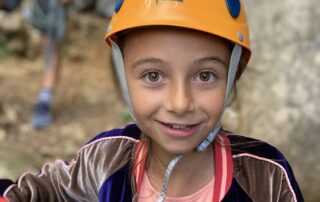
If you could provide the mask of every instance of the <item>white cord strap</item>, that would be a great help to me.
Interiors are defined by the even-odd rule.
[[[182,157],[182,155],[177,155],[168,165],[165,173],[163,181],[162,188],[161,192],[156,202],[164,202],[167,195],[168,185],[170,176],[172,171],[175,166],[179,161]]]

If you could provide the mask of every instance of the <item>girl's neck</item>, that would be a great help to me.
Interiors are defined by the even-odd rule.
[[[188,153],[184,154],[181,160],[177,164],[173,170],[170,177],[168,189],[168,195],[173,197],[177,197],[186,196],[191,194],[197,191],[203,187],[213,179],[214,175],[214,158],[213,151],[210,146],[206,151],[200,152],[193,151]],[[152,151],[147,172],[150,181],[152,185],[157,191],[161,191],[163,181],[163,177],[169,163],[177,155],[169,154],[164,153],[166,152],[161,152],[159,156],[159,151]],[[186,184],[189,187],[186,190]]]

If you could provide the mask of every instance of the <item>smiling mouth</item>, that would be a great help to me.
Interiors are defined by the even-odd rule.
[[[174,130],[179,130],[183,131],[191,129],[196,126],[200,125],[200,123],[195,123],[191,124],[187,123],[183,124],[182,122],[182,124],[171,122],[172,123],[168,122],[170,123],[166,122],[158,122],[160,123],[164,126]]]
[[[170,129],[179,130],[187,130],[191,128],[191,127],[195,125],[196,124],[191,125],[187,125],[173,124],[168,124],[164,123],[164,125],[167,125],[165,126],[172,128]]]
[[[165,134],[171,137],[178,138],[184,138],[189,137],[193,135],[198,131],[201,124],[199,123],[195,124],[191,124],[187,123],[188,124],[171,123],[159,122],[160,124],[160,130]]]

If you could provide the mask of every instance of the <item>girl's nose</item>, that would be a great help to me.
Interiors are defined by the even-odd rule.
[[[194,110],[194,101],[191,88],[184,82],[176,82],[175,84],[171,84],[169,88],[169,93],[165,103],[167,111],[174,113],[179,116],[182,116]]]

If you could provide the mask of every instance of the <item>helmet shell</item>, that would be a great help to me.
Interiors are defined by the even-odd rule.
[[[116,35],[119,33],[130,29],[139,28],[150,26],[171,26],[191,29],[209,33],[226,39],[234,43],[241,45],[245,50],[246,62],[249,59],[251,51],[250,51],[248,26],[243,5],[239,0],[118,0],[114,14],[112,18],[107,32],[105,38],[108,44],[110,38],[116,39]]]

